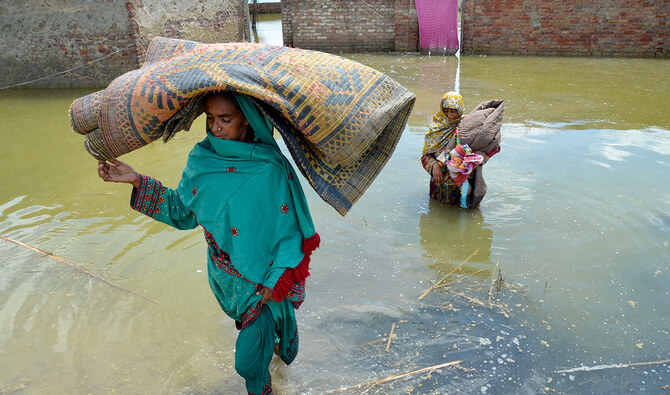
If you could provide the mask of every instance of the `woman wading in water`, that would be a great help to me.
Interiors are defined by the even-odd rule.
[[[463,97],[455,92],[447,92],[441,100],[440,109],[433,118],[428,131],[425,136],[425,140],[421,160],[424,169],[431,175],[429,192],[431,198],[447,204],[461,204],[462,186],[476,166],[486,163],[491,157],[499,151],[499,146],[487,152],[469,152],[467,145],[461,144],[458,133],[458,127],[463,119],[464,107]],[[455,149],[448,153],[446,147],[454,139],[456,139]]]
[[[205,99],[205,112],[207,116],[207,137],[192,149],[177,189],[166,188],[157,180],[138,173],[128,165],[115,159],[98,164],[98,174],[105,182],[132,183],[131,208],[178,229],[191,229],[202,225],[208,248],[207,268],[210,287],[223,311],[234,320],[240,331],[236,342],[235,369],[245,379],[248,393],[267,394],[272,392],[269,365],[275,351],[286,364],[290,364],[297,354],[299,340],[295,312],[305,298],[304,290],[311,253],[319,246],[320,240],[314,228],[308,206],[298,179],[291,165],[280,151],[273,137],[271,124],[257,109],[250,98],[228,92],[210,93]]]

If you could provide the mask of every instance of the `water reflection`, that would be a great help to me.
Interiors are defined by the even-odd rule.
[[[457,274],[473,276],[482,279],[490,278],[491,272],[491,245],[493,237],[493,232],[489,225],[485,223],[484,218],[480,209],[463,210],[459,207],[442,204],[430,198],[428,212],[420,215],[419,228],[421,239],[421,244],[425,251],[425,255],[436,262],[429,266],[434,269],[439,279],[458,270]]]
[[[455,89],[455,82],[457,77],[458,59],[454,57],[435,58],[427,58],[433,61],[427,62],[420,62],[418,78],[418,87],[422,93],[432,95],[430,96],[441,98],[444,93]],[[437,103],[440,103],[438,98]],[[436,109],[439,107],[436,104]]]
[[[252,28],[253,42],[281,46],[283,45],[281,14],[257,14],[257,24],[255,28]]]

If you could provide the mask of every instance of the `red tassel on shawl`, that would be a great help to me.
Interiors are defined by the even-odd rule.
[[[295,268],[286,269],[273,288],[273,299],[278,302],[287,297],[292,288],[295,283],[304,282],[309,275],[309,264],[311,260],[311,253],[320,246],[320,237],[317,232],[309,238],[303,238],[303,242],[302,249],[304,253],[303,259],[301,261]]]
[[[315,233],[314,235],[309,238],[303,238],[303,242],[302,249],[305,254],[310,254],[319,247],[320,243],[320,237],[318,233]]]

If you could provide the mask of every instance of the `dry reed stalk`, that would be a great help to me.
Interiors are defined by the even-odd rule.
[[[74,269],[100,281],[115,288],[140,297],[155,304],[159,303],[138,293],[113,283],[89,271],[78,266],[75,261],[65,258],[18,241],[5,236],[0,236],[0,239],[2,239],[6,242],[8,241],[32,251],[36,252],[57,261],[61,262]]]
[[[489,295],[489,302],[491,302],[492,292],[494,282],[495,274],[496,271],[499,263],[497,262],[491,275],[491,282],[488,295]]]
[[[619,368],[637,366],[644,366],[670,363],[670,359],[668,360],[664,360],[649,362],[628,363],[624,363],[608,365],[584,366],[575,368],[560,370],[556,371],[556,373],[568,373],[580,371],[591,371],[607,369],[614,368]]]
[[[426,295],[434,289],[436,288],[452,274],[458,270],[468,262],[472,257],[476,255],[479,250],[480,249],[477,249],[458,266],[450,271],[450,272],[436,283],[426,290],[419,296],[418,300],[422,300]]]
[[[451,285],[458,284],[462,282],[466,279],[486,270],[487,269],[479,269],[471,273],[466,273],[452,283],[448,284]],[[440,285],[440,287],[444,287],[447,285]]]
[[[375,345],[379,343],[383,343],[387,341],[387,339],[381,338],[369,342],[363,343],[362,342],[361,346],[370,346]]]
[[[366,386],[373,386],[385,383],[405,377],[416,374],[428,371],[432,371],[441,368],[450,366],[457,365],[463,361],[460,360],[449,362],[420,369],[410,372],[396,375],[392,376],[376,381],[372,381],[338,389],[327,391],[327,393],[338,392],[365,387]]]
[[[396,325],[395,321],[392,325],[391,331],[390,331],[387,344],[386,347],[386,351],[388,351],[390,347],[391,341],[393,337],[393,333]]]
[[[502,314],[506,317],[509,317],[509,313],[505,305],[501,303],[485,302],[479,299],[469,296],[462,292],[454,292],[454,294],[463,298],[478,306],[482,307],[491,308],[489,309],[497,308],[501,314]]]

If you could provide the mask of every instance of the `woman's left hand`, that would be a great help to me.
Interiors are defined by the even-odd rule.
[[[443,166],[442,162],[438,161],[437,162],[433,164],[432,171],[432,175],[434,180],[437,185],[444,183],[444,179],[442,171],[442,166]]]
[[[261,303],[265,304],[272,298],[273,292],[270,288],[263,286],[261,290],[257,291],[256,294],[262,296]]]

